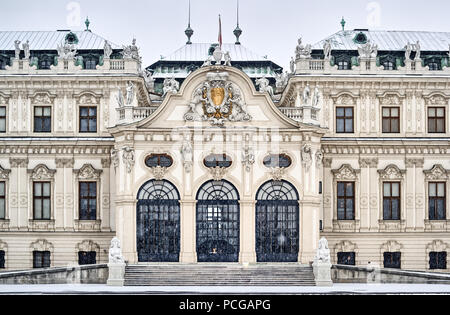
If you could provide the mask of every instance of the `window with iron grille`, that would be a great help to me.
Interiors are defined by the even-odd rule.
[[[89,265],[96,264],[96,254],[98,254],[94,251],[87,252],[83,251],[79,251],[78,254],[79,261],[79,265]]]
[[[355,265],[355,252],[338,252],[337,254],[338,264],[345,265]]]
[[[79,182],[79,220],[96,220],[97,204],[97,182]]]
[[[0,182],[0,220],[4,220],[6,216],[6,183],[4,182]]]
[[[383,133],[399,133],[400,131],[400,108],[398,107],[383,107],[382,110],[382,127]]]
[[[5,251],[1,250],[0,251],[0,269],[5,269]]]
[[[48,251],[33,251],[33,268],[49,268],[51,264],[50,257],[50,252]]]
[[[145,163],[147,167],[154,168],[159,166],[162,167],[167,168],[172,166],[173,165],[173,161],[172,157],[166,154],[153,154],[146,158],[146,159]]]
[[[33,182],[33,206],[34,220],[50,220],[51,216],[51,183],[47,182]]]
[[[383,220],[400,220],[400,212],[401,208],[400,195],[400,182],[383,182]]]
[[[337,210],[338,220],[355,220],[355,199],[354,182],[337,182]]]
[[[401,252],[384,252],[384,268],[395,268],[400,269],[401,267]]]
[[[430,182],[428,186],[429,204],[429,220],[446,220],[446,182]]]
[[[97,107],[80,107],[80,132],[83,133],[96,133],[97,131]]]
[[[429,255],[429,268],[432,269],[447,269],[447,252],[430,252]]]
[[[428,110],[428,132],[431,133],[445,133],[446,131],[445,120],[446,122],[445,115],[445,107],[429,107]]]
[[[336,110],[336,132],[339,133],[353,133],[354,131],[354,108],[352,107],[337,107]]]
[[[0,106],[0,133],[5,133],[6,131],[6,107],[4,106]]]
[[[51,107],[35,107],[34,110],[34,132],[51,132]]]

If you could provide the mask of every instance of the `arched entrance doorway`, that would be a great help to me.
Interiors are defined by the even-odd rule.
[[[180,250],[180,196],[175,186],[169,182],[164,180],[151,180],[142,186],[138,193],[137,212],[137,249],[139,262],[178,262]]]
[[[221,181],[210,181],[204,184],[199,190],[197,196],[197,209],[196,213],[197,221],[197,254],[198,262],[238,262],[239,258],[240,232],[240,217],[239,194],[235,187],[227,181],[223,180]]]
[[[256,253],[258,262],[298,262],[299,244],[299,196],[297,191],[293,185],[285,181],[269,181],[260,187],[256,197],[257,201],[256,206]]]

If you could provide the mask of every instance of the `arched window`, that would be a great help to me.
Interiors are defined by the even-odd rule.
[[[208,168],[217,168],[215,167],[227,168],[231,167],[232,163],[232,159],[228,156],[225,154],[211,154],[204,159],[204,165]]]
[[[197,196],[197,256],[199,262],[238,262],[239,257],[240,227],[240,218],[239,195],[235,187],[229,182],[224,180],[220,181],[210,181],[204,184],[199,190]]]
[[[151,168],[158,167],[163,167],[167,168],[172,166],[173,165],[173,161],[172,157],[166,154],[153,154],[148,157],[147,157],[145,162],[146,166]]]
[[[256,253],[258,262],[297,262],[299,250],[299,198],[298,193],[293,185],[285,181],[270,181],[261,186],[256,197],[257,202],[256,207]]]
[[[142,186],[138,193],[137,212],[137,244],[138,258],[139,262],[178,262],[180,249],[180,196],[175,186],[169,182],[164,180],[160,181],[152,180]]]

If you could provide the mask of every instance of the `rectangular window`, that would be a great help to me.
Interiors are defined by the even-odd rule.
[[[87,252],[82,251],[78,252],[79,261],[79,265],[87,265],[96,264],[96,253],[95,251],[91,252]]]
[[[0,106],[0,133],[5,133],[6,131],[6,107],[4,106]]]
[[[382,110],[382,127],[383,133],[399,133],[400,131],[400,108],[398,107],[383,107]]]
[[[447,269],[447,252],[430,252],[429,255],[429,268],[432,269]]]
[[[97,131],[97,107],[80,107],[80,133],[96,133]]]
[[[428,132],[431,133],[444,133],[446,132],[445,119],[445,108],[443,107],[429,107],[428,110]]]
[[[395,268],[400,269],[401,267],[401,252],[384,252],[384,268]]]
[[[51,216],[51,183],[47,182],[33,182],[33,196],[34,216],[34,220],[50,220]]]
[[[353,265],[353,267],[356,263],[355,262],[355,252],[338,252],[337,254],[338,264],[345,265]]]
[[[33,268],[49,268],[50,266],[50,252],[48,251],[33,251]]]
[[[0,182],[0,220],[4,220],[6,217],[6,183],[4,182]]]
[[[428,193],[429,197],[429,220],[446,220],[446,182],[430,182],[428,187],[429,189]]]
[[[44,133],[45,132],[51,132],[51,107],[35,107],[34,110],[34,132]]]
[[[337,182],[337,208],[338,220],[355,220],[355,199],[354,182]]]
[[[96,220],[97,204],[97,182],[79,182],[79,220]]]
[[[353,133],[354,131],[354,118],[353,107],[337,107],[336,110],[336,132],[339,133]]]
[[[0,251],[0,269],[5,269],[5,251],[1,250]]]
[[[383,182],[383,220],[400,220],[400,183],[396,182]]]

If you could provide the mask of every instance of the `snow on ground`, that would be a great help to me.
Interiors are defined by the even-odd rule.
[[[331,294],[335,293],[378,294],[382,293],[391,294],[450,294],[450,285],[416,284],[336,284],[332,287],[188,287],[112,287],[104,285],[66,284],[59,285],[0,285],[0,294],[106,294],[206,294],[228,294],[232,293],[239,294]]]

